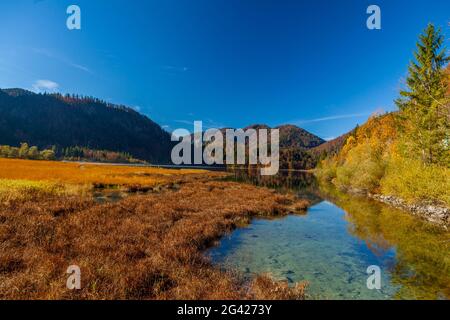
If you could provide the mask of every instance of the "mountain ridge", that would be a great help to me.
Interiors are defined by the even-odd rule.
[[[318,136],[302,128],[295,125],[290,124],[280,125],[273,127],[271,127],[266,124],[253,124],[247,126],[243,128],[244,131],[250,129],[258,130],[263,129],[279,129],[280,133],[280,148],[291,148],[291,147],[307,149],[311,149],[326,143],[326,141]],[[228,127],[224,128],[218,128],[225,136],[225,130],[230,129],[236,130],[236,128],[231,128]]]
[[[78,146],[115,151],[127,152],[137,158],[156,163],[169,163],[171,146],[170,135],[151,119],[126,106],[107,103],[99,99],[74,95],[48,94],[41,94],[18,88],[0,89],[0,144],[15,145],[25,142],[42,148],[46,148],[54,145],[60,148]]]
[[[61,149],[74,146],[128,153],[136,158],[159,164],[170,163],[170,157],[171,149],[174,144],[169,133],[164,130],[155,122],[148,117],[125,105],[108,103],[97,98],[74,95],[64,95],[57,93],[35,93],[31,91],[19,88],[0,89],[0,144],[11,145],[19,145],[22,141],[43,148],[55,146]],[[325,140],[304,129],[292,124],[284,124],[272,128],[280,130],[280,158],[304,163],[293,167],[310,169],[314,164],[315,155],[314,150],[328,144]],[[252,124],[243,129],[273,129],[265,124]],[[221,128],[222,134],[228,128]]]

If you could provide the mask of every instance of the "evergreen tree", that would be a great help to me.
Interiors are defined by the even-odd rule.
[[[450,59],[446,54],[444,43],[445,39],[440,29],[436,29],[433,24],[429,24],[417,42],[417,50],[414,54],[415,60],[410,63],[408,76],[406,82],[408,89],[400,92],[402,97],[395,102],[400,109],[401,129],[406,152],[408,157],[418,157],[426,164],[434,163],[450,165],[448,142],[450,137],[449,114],[449,102],[446,96],[448,81],[444,67]]]

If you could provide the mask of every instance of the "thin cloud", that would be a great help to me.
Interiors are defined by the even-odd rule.
[[[296,124],[303,124],[319,122],[331,121],[343,119],[356,118],[365,117],[371,115],[371,113],[354,113],[356,114],[351,114],[335,115],[324,117],[306,120],[299,120],[293,122]]]
[[[38,48],[33,48],[33,51],[38,54],[42,55],[46,57],[57,61],[67,65],[68,66],[82,71],[90,74],[94,74],[92,70],[85,66],[75,63],[72,61],[68,59],[55,54],[50,51],[46,49]]]
[[[222,124],[218,123],[217,123],[210,119],[205,120],[207,121],[202,121],[202,128],[205,129],[217,129],[227,127]],[[188,120],[174,120],[174,122],[191,126],[193,127],[194,125],[194,121]]]
[[[59,88],[59,84],[53,81],[49,80],[38,80],[33,83],[32,88],[34,92],[39,92],[37,93],[46,92],[54,92]]]
[[[72,63],[70,64],[69,65],[75,68],[88,73],[93,74],[93,72],[88,68],[84,66],[77,64]]]
[[[180,74],[187,72],[190,69],[187,67],[181,67],[169,65],[165,65],[160,67],[161,71],[167,74],[173,75]]]
[[[193,127],[194,123],[193,121],[185,120],[174,120],[174,122],[182,124],[192,125]]]

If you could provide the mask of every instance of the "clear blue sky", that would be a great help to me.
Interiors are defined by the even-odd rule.
[[[100,0],[1,0],[0,8],[0,88],[19,87],[36,90],[51,90],[95,96],[116,103],[122,103],[136,108],[169,130],[182,127],[192,130],[192,120],[203,120],[207,126],[243,127],[255,123],[265,123],[272,126],[289,123],[296,124],[324,138],[336,137],[366,120],[369,114],[379,109],[394,110],[393,103],[406,72],[418,35],[428,22],[435,22],[449,37],[450,0],[374,0],[322,0],[166,0],[144,1]],[[82,12],[82,31],[69,31],[66,27],[66,8],[71,4],[80,5]],[[371,4],[380,5],[382,12],[382,31],[371,31],[366,28],[366,8]]]

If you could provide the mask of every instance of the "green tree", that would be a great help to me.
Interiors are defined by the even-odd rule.
[[[450,137],[449,114],[449,102],[446,96],[448,81],[444,68],[450,59],[446,54],[444,43],[445,39],[440,29],[436,29],[433,24],[429,24],[420,37],[417,46],[417,50],[414,54],[415,60],[410,63],[409,72],[406,83],[408,89],[400,92],[401,96],[396,102],[400,109],[401,129],[406,155],[410,157],[417,157],[427,164],[435,163],[449,165],[449,151],[448,142]]]
[[[27,158],[29,150],[29,145],[26,143],[21,143],[19,150],[18,155],[20,158]]]
[[[37,147],[35,146],[31,146],[33,147],[30,147],[28,151],[27,158],[32,159],[38,159],[39,157],[39,151]]]
[[[19,148],[15,147],[11,147],[10,146],[9,151],[8,157],[11,158],[18,158],[19,156]]]
[[[8,157],[10,153],[10,147],[6,145],[2,145],[4,146],[0,146],[0,156],[3,157]]]
[[[47,149],[42,151],[41,151],[40,155],[42,159],[47,160],[56,160],[55,151],[51,149]]]

